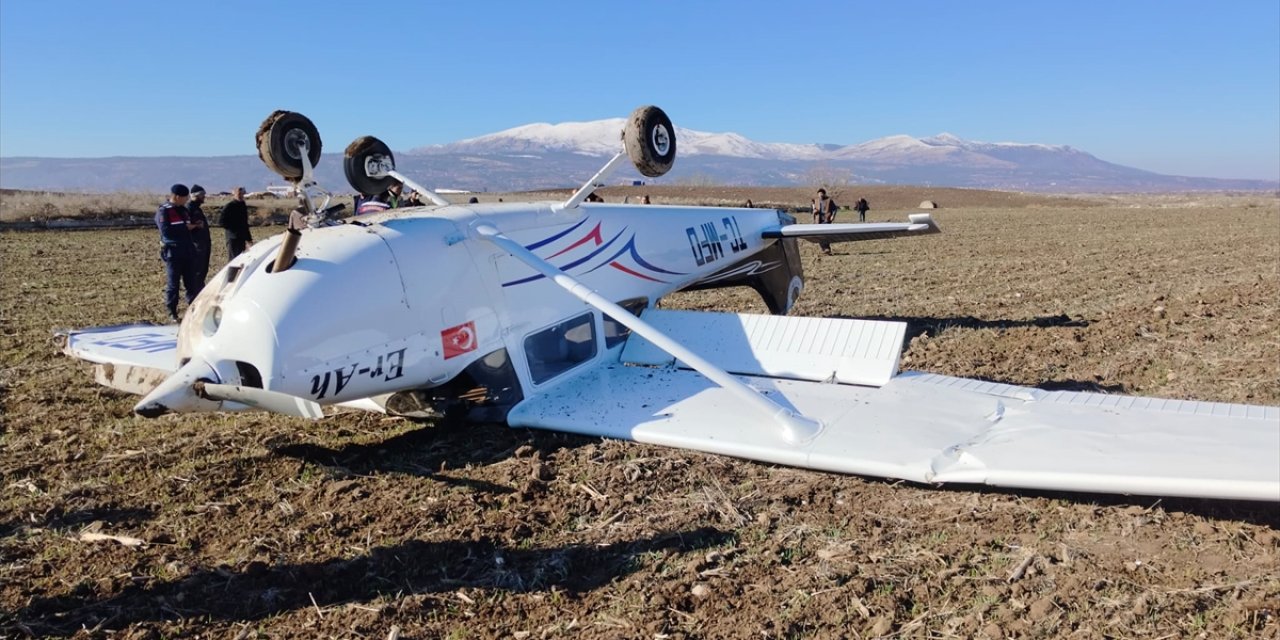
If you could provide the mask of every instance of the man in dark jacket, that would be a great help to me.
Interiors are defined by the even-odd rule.
[[[233,199],[222,208],[220,215],[220,224],[224,229],[228,261],[232,260],[246,249],[253,242],[250,232],[247,207],[245,200],[245,187],[236,187],[233,191]]]
[[[816,224],[829,224],[833,223],[839,206],[828,195],[824,188],[819,188],[817,192],[817,198],[811,200],[811,206],[814,222]],[[830,245],[826,242],[820,241],[819,245],[823,253],[829,255],[831,254]]]
[[[859,216],[859,222],[865,222],[866,213],[870,208],[866,198],[859,198],[855,206],[855,209]]]
[[[205,198],[205,191],[199,184],[193,184],[190,190],[190,200],[187,205],[189,221],[193,224],[191,231],[192,239],[197,250],[196,263],[196,269],[197,279],[201,287],[206,281],[210,261],[211,245],[211,238],[207,218],[202,209]]]
[[[197,250],[192,239],[193,223],[189,220],[186,205],[190,193],[185,185],[176,184],[171,187],[170,196],[158,209],[155,215],[155,222],[159,230],[162,245],[161,256],[165,264],[166,276],[165,303],[170,319],[175,321],[179,319],[177,311],[180,284],[185,287],[188,305],[192,302],[203,286],[197,278]]]

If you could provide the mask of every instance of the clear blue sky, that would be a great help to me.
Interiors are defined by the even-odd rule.
[[[758,141],[854,143],[893,134],[927,136],[946,131],[973,140],[1069,144],[1110,161],[1164,173],[1216,177],[1280,179],[1280,1],[1114,1],[694,2],[330,2],[1,0],[0,5],[0,156],[226,155],[255,153],[252,136],[262,118],[277,107],[304,112],[317,123],[331,152],[359,135],[376,134],[398,149],[457,140],[532,122],[558,122],[622,116],[641,103],[661,105],[681,126],[708,131],[735,131]]]

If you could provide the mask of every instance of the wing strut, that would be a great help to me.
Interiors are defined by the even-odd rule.
[[[779,424],[784,440],[793,444],[805,442],[818,435],[824,426],[821,422],[799,414],[776,403],[710,362],[670,338],[648,323],[594,291],[584,284],[527,250],[524,246],[501,233],[496,227],[486,223],[473,226],[474,231],[480,236],[506,251],[586,303],[602,311],[664,351],[686,364]]]
[[[422,186],[406,176],[393,169],[386,172],[387,174],[403,183],[407,185],[415,191],[425,196],[436,205],[443,206],[449,206],[450,202],[435,192]]]
[[[592,193],[598,188],[604,185],[604,181],[627,157],[627,153],[617,153],[590,179],[580,188],[564,203],[557,206],[562,209],[572,209],[577,207]]]

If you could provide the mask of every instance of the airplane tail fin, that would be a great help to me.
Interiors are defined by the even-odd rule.
[[[739,286],[749,286],[760,294],[770,312],[775,315],[786,315],[804,288],[804,275],[796,239],[783,238],[765,250],[730,266],[686,288],[686,290],[700,290]]]

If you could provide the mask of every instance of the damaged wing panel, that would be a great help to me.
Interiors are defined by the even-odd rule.
[[[929,379],[927,374],[902,374],[880,388],[765,378],[740,378],[783,406],[824,422],[824,430],[811,441],[789,445],[769,422],[742,408],[731,396],[693,372],[676,369],[610,365],[582,372],[577,379],[515,406],[508,419],[511,425],[551,429],[679,447],[791,466],[928,483],[973,483],[1028,489],[1280,501],[1280,425],[1270,409],[1217,403],[1186,403],[1176,412],[1164,401],[1125,403],[1100,394],[1065,394],[979,381]]]
[[[94,363],[131,367],[138,367],[172,373],[178,369],[177,349],[178,325],[130,324],[65,332],[66,341],[64,352],[68,355]]]
[[[101,385],[127,393],[141,395],[148,394],[178,368],[177,347],[178,325],[163,326],[148,324],[132,324],[62,332],[56,334],[65,339],[64,352],[68,355],[94,363],[95,381]]]

